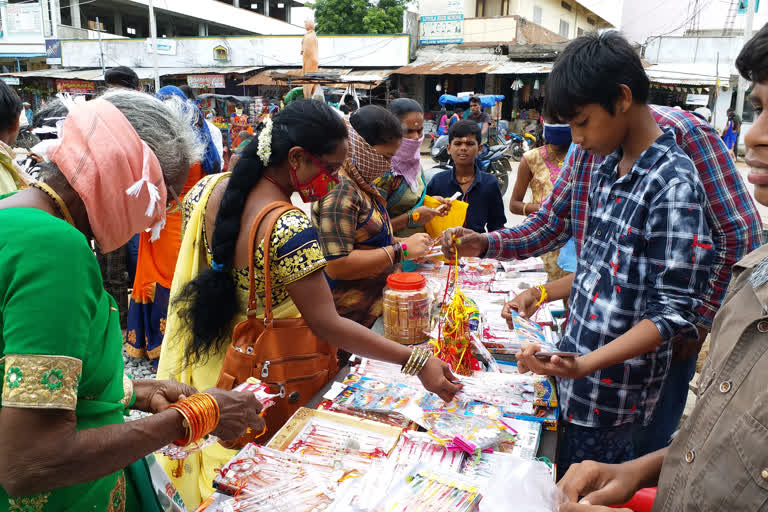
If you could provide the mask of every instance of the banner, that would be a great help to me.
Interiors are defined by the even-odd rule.
[[[224,75],[212,74],[208,75],[187,75],[187,84],[192,88],[225,88],[225,79]]]
[[[45,39],[46,57],[46,64],[61,64],[61,41],[57,39]]]
[[[20,80],[18,77],[2,76],[0,79],[8,85],[13,85],[17,86],[20,85]]]
[[[62,92],[67,92],[71,94],[93,94],[96,92],[94,83],[89,81],[81,80],[56,80],[57,91]]]
[[[177,43],[175,40],[157,39],[157,55],[176,55],[177,49],[176,45]],[[147,52],[151,54],[153,53],[152,46],[152,42],[149,38],[146,42]]]
[[[8,3],[6,6],[6,13],[7,19],[5,24],[9,33],[42,33],[42,25],[40,3]]]

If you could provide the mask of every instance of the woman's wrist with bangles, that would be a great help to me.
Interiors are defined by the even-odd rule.
[[[526,213],[526,209],[528,205],[528,203],[523,202],[522,211],[522,215],[524,216],[528,215]]]
[[[414,347],[410,356],[406,363],[402,366],[401,372],[407,375],[415,376],[419,374],[426,364],[429,359],[432,355],[432,351],[428,348]]]
[[[220,414],[218,404],[212,395],[205,393],[197,393],[171,405],[169,408],[178,411],[183,418],[183,422],[186,432],[184,437],[173,442],[180,446],[185,446],[193,442],[206,436],[215,429],[219,422]]]
[[[543,303],[549,302],[548,297],[549,295],[545,286],[543,285],[539,285],[536,287],[539,291],[540,296],[538,301],[535,305],[536,308],[540,307]]]

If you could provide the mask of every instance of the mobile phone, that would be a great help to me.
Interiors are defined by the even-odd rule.
[[[580,353],[572,352],[547,351],[546,351],[540,351],[535,353],[535,356],[540,359],[548,359],[555,355],[559,357],[568,358],[575,358],[580,356]]]

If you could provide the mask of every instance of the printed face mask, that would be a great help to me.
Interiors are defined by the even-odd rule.
[[[325,168],[321,162],[309,153],[308,154],[320,171],[312,177],[308,182],[299,182],[295,169],[291,165],[291,178],[294,186],[303,202],[310,203],[317,201],[334,189],[339,182],[338,178]]]

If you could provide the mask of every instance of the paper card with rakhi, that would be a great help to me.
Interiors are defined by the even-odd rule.
[[[432,437],[445,446],[450,451],[464,451],[474,455],[478,450],[483,451],[488,450],[493,452],[493,447],[506,440],[513,439],[515,435],[503,423],[480,416],[469,416],[459,412],[452,412],[441,410],[424,411],[424,422],[429,428],[429,432]]]
[[[537,343],[542,345],[542,347],[557,349],[552,345],[548,343],[542,327],[536,323],[529,320],[523,317],[517,312],[513,310],[510,312],[513,322],[514,330],[521,339],[529,343]]]
[[[423,408],[434,406],[434,401],[439,400],[436,396],[423,392],[402,384],[394,384],[364,377],[359,377],[356,382],[353,382],[334,399],[334,403],[342,407],[353,409],[383,412],[400,412],[412,402]]]

